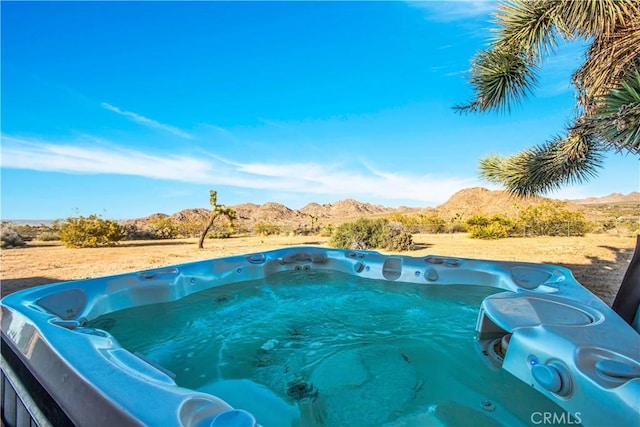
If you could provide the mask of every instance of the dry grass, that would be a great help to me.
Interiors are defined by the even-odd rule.
[[[82,249],[69,249],[52,242],[31,242],[24,248],[0,251],[0,275],[3,295],[25,288],[42,284],[115,274],[235,254],[249,253],[295,245],[326,245],[327,238],[315,236],[296,236],[290,237],[275,236],[271,237],[238,237],[221,240],[207,240],[205,250],[197,250],[197,239],[189,239],[162,241],[129,241],[112,248]],[[611,304],[633,253],[636,238],[597,234],[580,237],[553,237],[515,238],[489,241],[470,239],[463,234],[446,234],[430,235],[413,235],[417,249],[404,255],[421,256],[429,254],[470,258],[550,263],[564,266],[572,270],[576,279],[607,303]]]

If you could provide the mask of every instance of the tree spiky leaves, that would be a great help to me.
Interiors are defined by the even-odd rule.
[[[633,154],[640,154],[640,66],[638,66],[622,80],[619,87],[610,90],[608,94],[601,97],[601,107],[593,114],[578,121],[574,129],[580,132],[597,134],[601,136],[608,148],[613,148],[619,151],[626,151]]]
[[[509,111],[511,105],[522,101],[531,91],[536,82],[537,67],[547,55],[553,53],[558,35],[568,39],[594,37],[583,65],[573,75],[573,81],[580,95],[580,105],[589,112],[597,104],[593,99],[615,86],[638,58],[638,46],[640,42],[640,8],[635,0],[569,0],[555,1],[533,0],[511,0],[500,3],[494,16],[495,36],[489,49],[481,51],[473,58],[470,73],[470,80],[474,93],[474,98],[469,104],[453,107],[459,111],[485,112],[490,110]]]
[[[553,52],[556,44],[554,28],[558,23],[560,2],[552,1],[514,0],[500,4],[494,17],[494,21],[497,27],[494,43],[496,48],[516,48],[526,53],[531,57],[537,59],[542,55]]]
[[[629,19],[640,12],[638,8],[637,0],[563,0],[548,3],[557,3],[559,16],[555,25],[565,38],[583,37],[587,38],[598,35],[610,36],[621,28],[631,26]]]
[[[218,206],[217,203],[217,191],[213,190],[210,190],[210,204],[214,209]]]
[[[470,82],[474,91],[474,98],[468,105],[453,107],[459,111],[509,111],[510,106],[523,100],[535,84],[535,68],[545,60],[548,54],[553,53],[558,36],[568,40],[580,37],[592,40],[584,61],[571,78],[578,94],[577,109],[583,115],[568,128],[569,138],[558,138],[510,157],[489,156],[480,162],[480,171],[482,176],[492,182],[503,185],[513,193],[521,195],[539,194],[575,182],[582,182],[595,175],[601,164],[603,151],[609,149],[640,154],[640,104],[637,96],[640,91],[637,72],[640,62],[640,5],[637,0],[510,0],[501,2],[495,15],[495,37],[489,49],[480,52],[472,61]],[[520,64],[512,58],[521,58]]]
[[[575,135],[564,138],[557,137],[546,143],[523,151],[514,155],[507,157],[495,155],[488,156],[480,160],[479,169],[480,175],[487,180],[505,187],[510,193],[523,197],[534,196],[558,189],[568,184],[584,182],[597,174],[597,170],[601,167],[603,158],[603,148],[594,138]]]
[[[509,111],[512,104],[520,101],[530,92],[537,82],[537,69],[532,58],[522,51],[517,51],[510,49],[491,49],[480,51],[472,61],[470,82],[476,95],[475,100],[466,105],[453,107],[457,110],[462,111],[483,112],[488,110]]]
[[[640,11],[636,5],[635,13],[631,15],[610,33],[601,33],[594,36],[593,41],[586,54],[585,61],[576,71],[572,77],[573,82],[579,93],[579,101],[587,113],[591,113],[601,105],[600,100],[613,88],[618,87],[620,83],[638,64],[640,51],[638,47],[640,43]]]

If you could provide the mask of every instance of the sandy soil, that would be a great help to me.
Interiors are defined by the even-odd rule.
[[[235,254],[242,254],[294,245],[326,246],[327,238],[312,236],[279,237],[239,237],[221,240],[209,240],[205,242],[205,249],[199,251],[196,239],[161,241],[137,241],[123,242],[118,247],[91,249],[68,249],[57,243],[43,242],[30,242],[26,247],[0,251],[0,283],[2,296],[21,289],[42,284],[122,273]],[[470,239],[463,234],[431,235],[414,235],[416,250],[403,253],[411,256],[437,255],[515,261],[540,262],[562,265],[572,270],[577,280],[610,305],[614,298],[633,253],[636,238],[600,234],[583,237],[554,237],[518,238],[489,241]]]

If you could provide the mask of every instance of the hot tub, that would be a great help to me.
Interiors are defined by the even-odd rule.
[[[414,257],[381,254],[377,252],[298,247],[183,264],[140,272],[48,285],[11,294],[2,300],[3,420],[7,425],[40,424],[93,426],[104,425],[220,426],[287,425],[538,425],[543,424],[626,425],[640,420],[640,335],[600,300],[576,282],[568,269],[552,265],[453,258],[436,256]]]

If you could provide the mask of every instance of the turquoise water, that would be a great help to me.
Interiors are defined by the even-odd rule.
[[[265,279],[213,288],[171,303],[149,305],[108,314],[92,321],[89,326],[105,329],[125,348],[173,372],[177,385],[216,395],[235,407],[249,410],[264,427],[323,425],[327,426],[504,425],[530,424],[532,412],[563,412],[559,407],[503,370],[496,370],[484,361],[475,345],[474,329],[479,307],[485,297],[495,292],[493,288],[472,286],[435,286],[372,280],[335,272],[310,270],[274,274]]]

